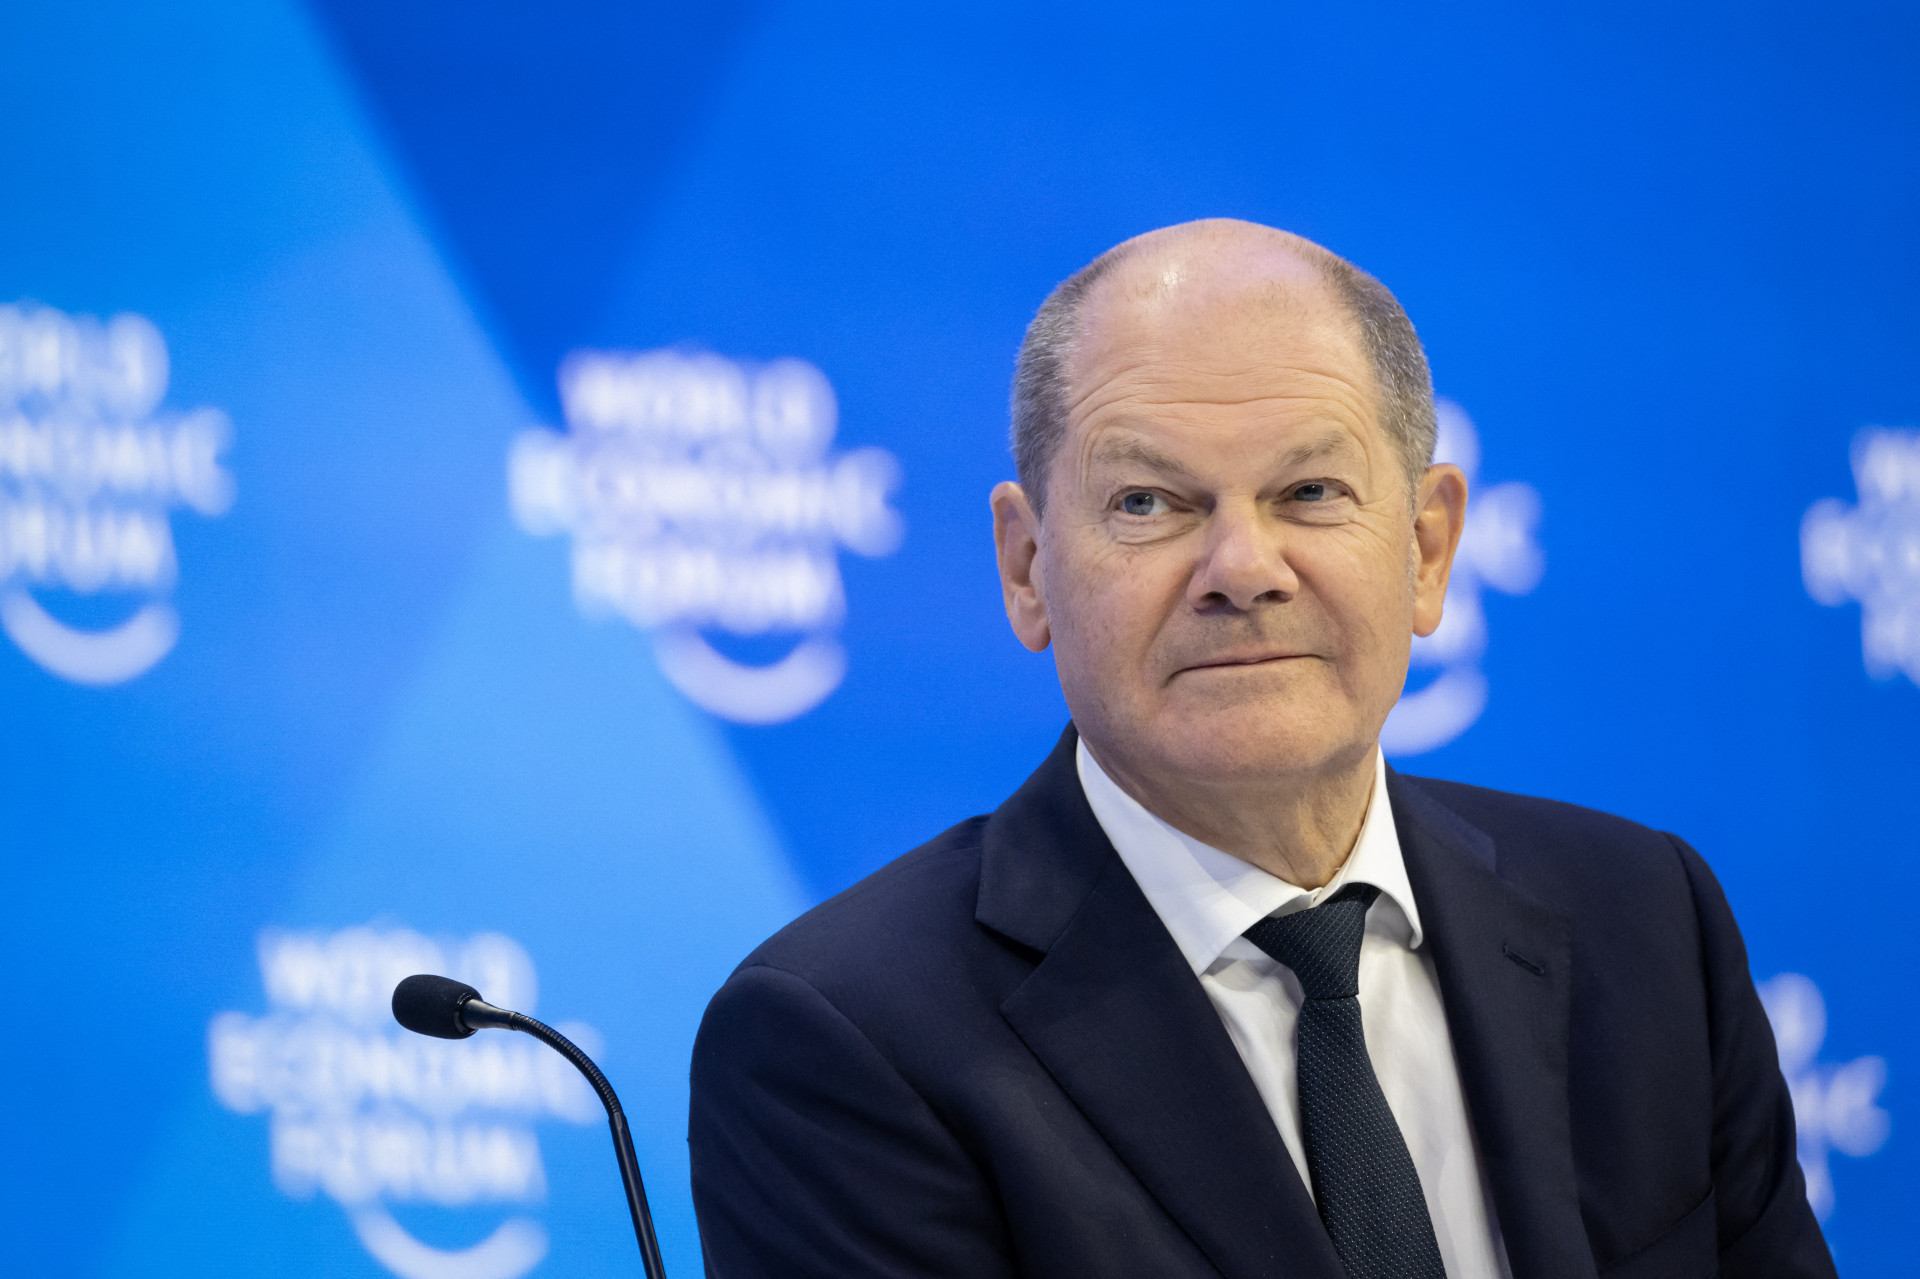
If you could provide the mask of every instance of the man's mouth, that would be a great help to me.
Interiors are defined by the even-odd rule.
[[[1192,663],[1179,669],[1175,674],[1183,674],[1197,671],[1218,670],[1275,665],[1285,662],[1310,658],[1314,654],[1289,650],[1280,651],[1276,650],[1217,656],[1204,661]]]

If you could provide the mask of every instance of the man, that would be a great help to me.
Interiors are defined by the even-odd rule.
[[[1052,649],[1073,725],[1034,776],[992,816],[967,821],[801,918],[751,955],[711,1003],[694,1055],[691,1130],[694,1188],[709,1273],[718,1276],[1287,1276],[1359,1279],[1832,1275],[1797,1165],[1791,1104],[1733,918],[1705,863],[1678,839],[1588,810],[1391,772],[1377,736],[1405,681],[1412,636],[1436,628],[1468,498],[1462,473],[1431,461],[1435,422],[1425,358],[1401,308],[1374,279],[1299,237],[1244,223],[1211,220],[1151,233],[1113,249],[1059,287],[1030,326],[1014,381],[1014,446],[1020,479],[991,497],[1007,615],[1024,645]]]

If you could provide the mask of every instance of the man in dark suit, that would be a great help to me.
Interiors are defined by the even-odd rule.
[[[1733,918],[1706,864],[1677,838],[1571,806],[1402,776],[1384,766],[1377,735],[1405,680],[1411,636],[1435,630],[1466,508],[1464,476],[1431,460],[1435,425],[1426,363],[1407,317],[1380,284],[1314,244],[1264,227],[1215,220],[1151,233],[1113,249],[1056,289],[1030,327],[1014,380],[1014,446],[1021,481],[994,490],[995,533],[1009,620],[1024,644],[1052,650],[1074,724],[1039,771],[993,815],[963,823],[803,917],[752,954],[712,1002],[695,1049],[691,1134],[695,1199],[713,1276],[1287,1276],[1357,1279],[1832,1275],[1797,1165],[1791,1104]]]

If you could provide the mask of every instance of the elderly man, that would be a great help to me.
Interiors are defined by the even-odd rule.
[[[711,1003],[694,1055],[691,1131],[694,1186],[709,1273],[716,1276],[1195,1276],[1381,1279],[1832,1275],[1796,1163],[1792,1108],[1735,924],[1708,867],[1679,839],[1571,806],[1401,775],[1385,767],[1377,735],[1406,678],[1411,639],[1437,627],[1468,494],[1456,467],[1430,464],[1435,424],[1426,362],[1407,316],[1381,284],[1320,247],[1268,227],[1214,220],[1151,233],[1112,249],[1057,288],[1030,326],[1015,375],[1013,436],[1019,478],[991,496],[1007,616],[1026,647],[1052,650],[1073,723],[1050,758],[995,814],[963,823],[803,917],[751,955]]]

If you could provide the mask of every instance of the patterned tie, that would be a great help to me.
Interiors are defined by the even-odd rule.
[[[1367,911],[1379,892],[1372,885],[1350,884],[1318,907],[1255,923],[1244,936],[1296,974],[1306,997],[1297,1020],[1297,1088],[1306,1157],[1320,1214],[1349,1279],[1446,1279],[1419,1178],[1404,1140],[1379,1085],[1366,1048],[1357,991],[1358,962]]]

